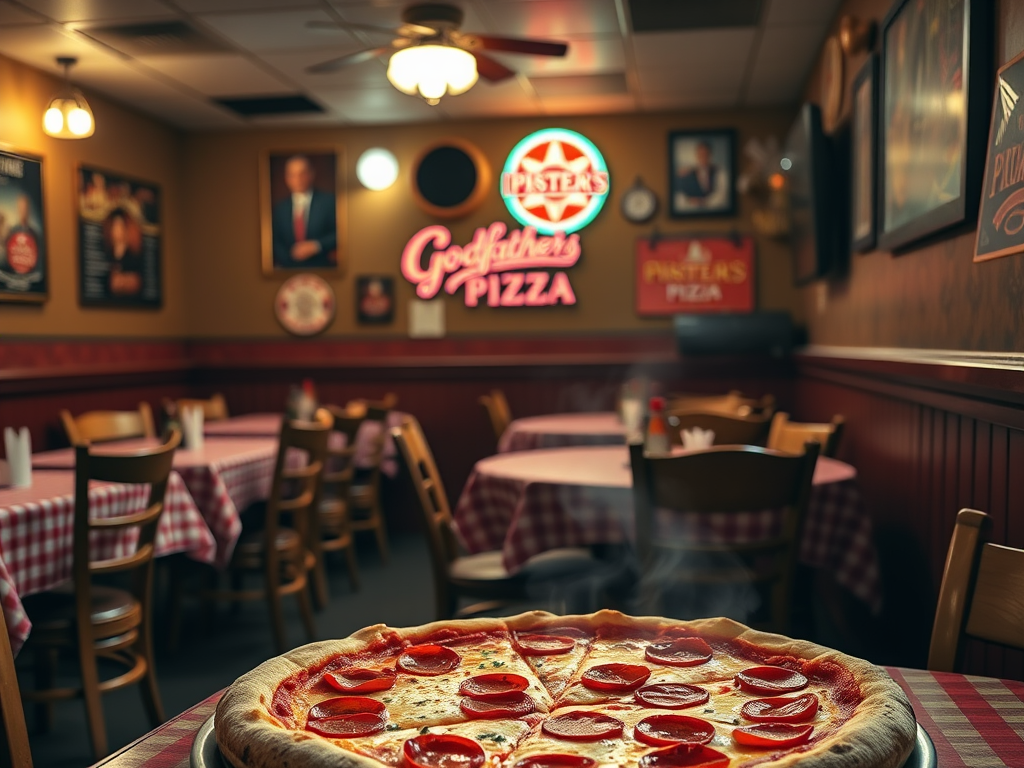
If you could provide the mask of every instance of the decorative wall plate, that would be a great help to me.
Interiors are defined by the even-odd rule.
[[[275,298],[274,309],[277,319],[285,330],[296,336],[310,336],[318,334],[327,328],[334,319],[336,311],[336,302],[334,290],[328,282],[317,275],[304,273],[291,277],[282,284]]]

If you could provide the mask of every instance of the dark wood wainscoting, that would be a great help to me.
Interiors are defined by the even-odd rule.
[[[957,357],[878,355],[872,359],[808,353],[799,355],[795,399],[798,417],[822,421],[839,412],[847,418],[847,428],[840,456],[857,467],[880,553],[885,599],[882,620],[874,624],[872,647],[883,657],[877,661],[923,667],[948,543],[957,512],[966,506],[979,509],[992,515],[991,541],[1024,548],[1024,398],[1024,368],[1019,361]],[[971,640],[964,660],[965,672],[1024,680],[1024,653]]]

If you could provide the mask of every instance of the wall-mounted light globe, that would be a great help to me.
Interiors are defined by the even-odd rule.
[[[475,56],[462,49],[450,46],[426,44],[402,49],[391,56],[387,73],[388,80],[399,90],[410,95],[420,94],[429,104],[437,104],[443,95],[458,95],[468,90],[477,82],[478,76]]]
[[[389,188],[395,181],[399,172],[398,162],[394,154],[385,148],[371,148],[362,153],[356,164],[356,174],[359,181],[366,188],[377,191]]]

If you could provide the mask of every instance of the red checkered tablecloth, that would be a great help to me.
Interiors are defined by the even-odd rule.
[[[32,487],[0,489],[0,603],[13,648],[16,653],[30,633],[31,623],[22,606],[21,597],[56,587],[70,577],[72,564],[74,489],[74,471],[34,472]],[[165,496],[165,509],[159,523],[155,542],[157,557],[185,551],[191,558],[204,562],[214,562],[217,548],[216,543],[180,476],[172,471]],[[98,518],[121,516],[144,509],[149,497],[149,486],[105,483],[92,483],[89,494],[91,515]],[[134,551],[138,530],[93,532],[91,555],[95,560],[123,556]]]
[[[886,669],[908,694],[919,722],[935,744],[938,768],[996,768],[1000,766],[1019,768],[1024,765],[1024,682],[897,668]],[[223,692],[219,692],[98,764],[106,768],[188,768],[193,740],[200,727],[214,713],[216,704]]]
[[[502,454],[479,461],[470,476],[455,509],[454,522],[457,534],[469,553],[502,550],[504,566],[514,572],[530,558],[550,549],[627,541],[633,529],[632,479],[626,446],[566,448]],[[853,467],[831,459],[820,458],[800,548],[800,561],[811,567],[830,570],[837,581],[877,612],[881,609],[880,574],[870,518],[865,513]],[[776,535],[781,529],[781,516],[772,510],[731,515],[679,514],[660,509],[656,524],[659,530],[711,540],[741,542]]]
[[[620,445],[626,442],[625,429],[617,414],[610,412],[556,414],[515,419],[503,433],[498,443],[498,453],[575,446]]]

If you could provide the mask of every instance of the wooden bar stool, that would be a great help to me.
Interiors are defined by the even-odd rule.
[[[69,441],[72,446],[140,437],[156,437],[152,409],[148,403],[140,402],[137,411],[91,411],[75,417],[66,409],[60,410],[60,417]]]

